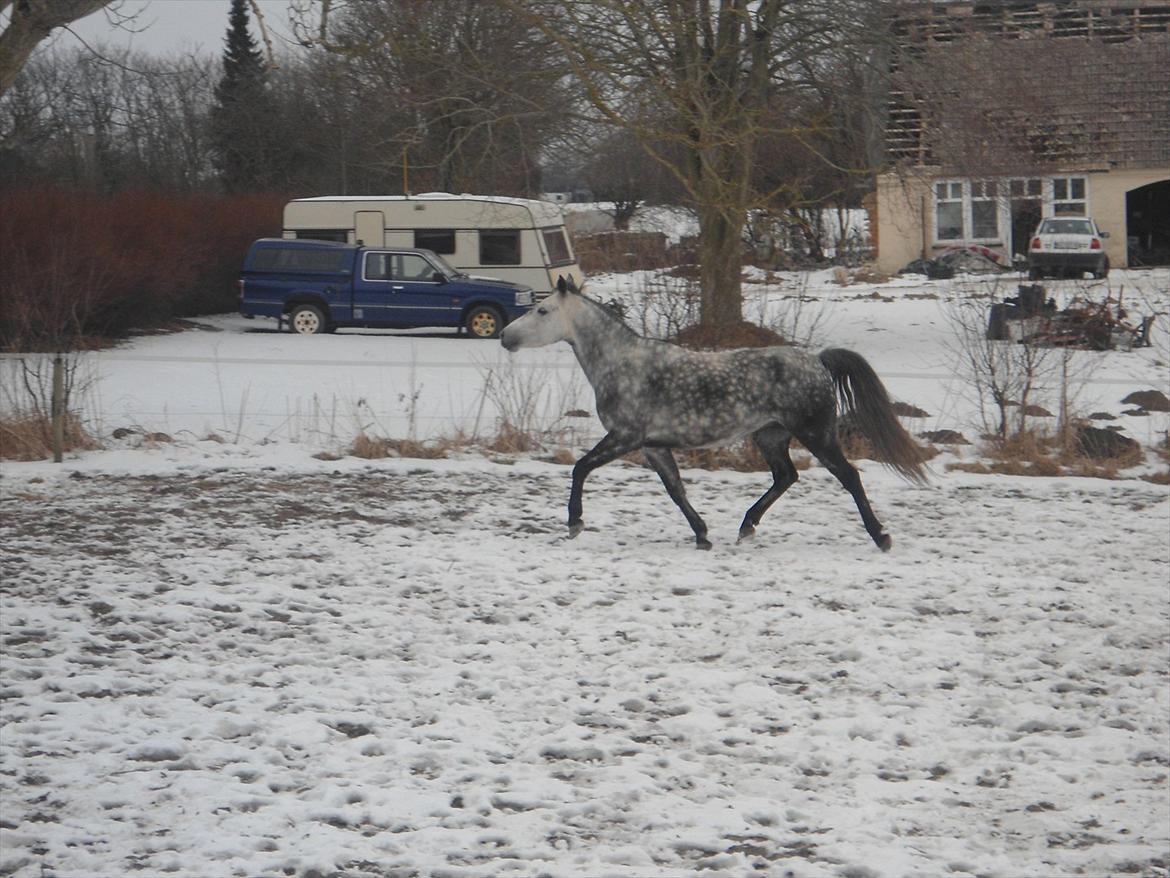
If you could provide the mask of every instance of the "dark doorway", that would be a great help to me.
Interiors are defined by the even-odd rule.
[[[1042,217],[1042,203],[1039,199],[1025,198],[1012,198],[1010,203],[1011,211],[1011,254],[1013,259],[1027,255],[1030,236],[1034,233]]]
[[[1127,260],[1129,267],[1170,265],[1170,180],[1163,180],[1129,191],[1126,195],[1126,214]]]

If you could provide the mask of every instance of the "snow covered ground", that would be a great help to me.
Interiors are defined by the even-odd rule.
[[[762,474],[686,471],[690,497],[711,526],[712,552],[694,552],[689,530],[649,471],[613,464],[590,478],[582,536],[564,539],[568,468],[535,458],[460,454],[445,460],[319,460],[312,454],[343,449],[359,429],[390,436],[490,435],[500,415],[525,415],[517,396],[540,396],[533,419],[575,449],[589,442],[597,423],[564,412],[593,403],[568,349],[529,350],[509,359],[494,345],[426,334],[368,332],[293,339],[229,316],[204,321],[209,329],[147,338],[92,356],[87,412],[94,428],[168,432],[174,442],[128,437],[55,465],[6,462],[0,472],[0,713],[0,876],[684,876],[1166,876],[1170,871],[1170,496],[1144,481],[991,477],[946,471],[940,457],[930,486],[909,486],[870,461],[860,463],[871,500],[896,542],[889,555],[874,550],[847,495],[823,469],[811,468],[765,518],[754,543],[734,544],[742,512],[767,486]],[[979,432],[977,412],[950,348],[945,299],[990,290],[986,279],[836,287],[825,274],[748,287],[748,310],[779,308],[786,292],[823,302],[816,340],[862,351],[899,398],[931,413],[908,427]],[[1153,349],[1094,355],[1077,406],[1114,413],[1128,434],[1151,446],[1167,427],[1167,415],[1124,415],[1120,397],[1137,389],[1168,389],[1165,314]],[[1166,312],[1166,271],[1114,273],[1116,286]],[[633,301],[644,277],[597,278],[591,293]]]

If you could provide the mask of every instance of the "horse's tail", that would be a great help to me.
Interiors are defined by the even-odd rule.
[[[899,423],[884,385],[866,360],[856,352],[831,347],[821,352],[818,357],[828,370],[835,384],[842,408],[873,447],[879,460],[890,466],[907,479],[917,483],[925,483],[927,479],[923,450]]]

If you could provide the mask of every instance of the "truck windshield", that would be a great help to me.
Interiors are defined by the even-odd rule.
[[[432,251],[426,251],[428,258],[445,277],[450,278],[460,277],[464,275],[448,263],[440,256]]]

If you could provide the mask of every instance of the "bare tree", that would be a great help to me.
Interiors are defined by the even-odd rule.
[[[809,64],[841,42],[850,29],[860,27],[879,4],[818,0],[504,0],[539,24],[547,37],[559,46],[599,120],[634,133],[642,145],[682,186],[699,218],[703,323],[713,327],[742,321],[741,269],[746,211],[766,200],[752,186],[759,145],[769,129],[769,111],[802,86]]]
[[[7,13],[10,17],[7,25],[0,34],[0,96],[7,91],[28,60],[35,48],[49,36],[52,30],[69,24],[111,4],[112,0],[0,0],[0,15]]]
[[[340,8],[332,19],[324,7],[320,26],[313,32],[298,27],[303,38],[345,58],[349,74],[360,81],[367,95],[379,96],[391,118],[382,120],[387,138],[379,145],[383,163],[406,163],[409,176],[403,188],[429,187],[455,191],[479,190],[487,186],[505,194],[531,194],[539,190],[540,154],[561,116],[564,71],[556,62],[554,50],[525,19],[515,16],[504,3],[473,0],[372,0],[363,4]]]

